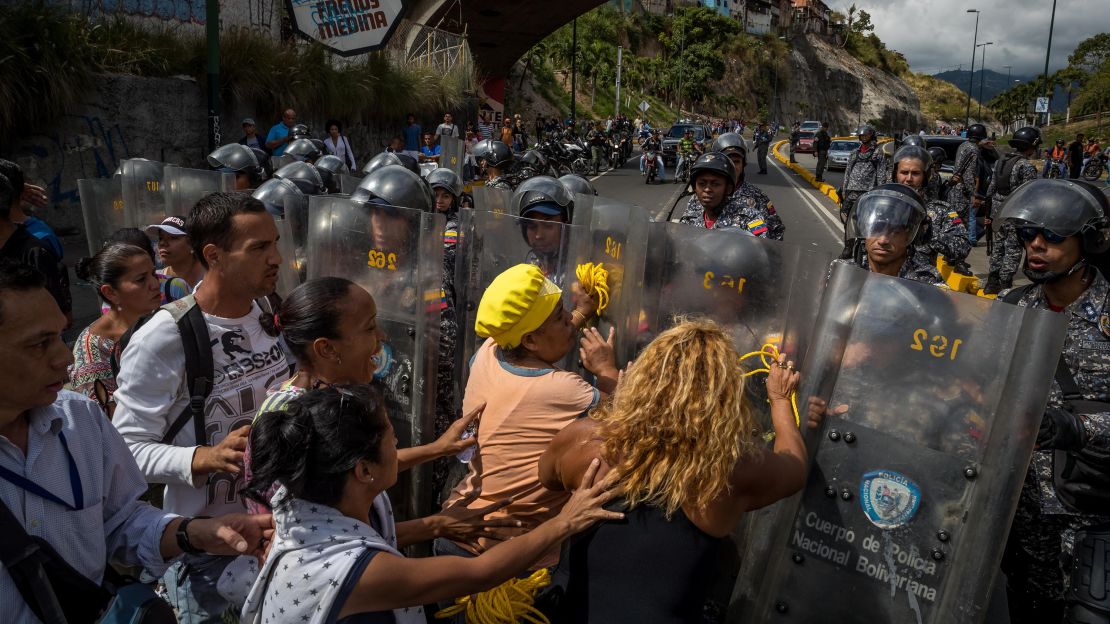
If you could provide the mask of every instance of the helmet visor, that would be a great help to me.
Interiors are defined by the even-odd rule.
[[[905,232],[911,242],[919,231],[924,221],[924,211],[903,194],[891,191],[877,190],[868,193],[861,197],[856,207],[854,221],[857,236],[864,239],[887,235],[897,234]]]

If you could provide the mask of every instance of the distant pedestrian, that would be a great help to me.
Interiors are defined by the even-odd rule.
[[[280,122],[271,127],[266,138],[265,148],[275,157],[279,157],[284,154],[287,144],[291,142],[293,138],[291,131],[296,122],[297,117],[295,111],[291,108],[284,111]]]
[[[494,128],[487,112],[483,111],[479,113],[478,134],[480,140],[492,140]]]
[[[262,137],[257,134],[257,128],[254,118],[247,118],[243,119],[242,124],[244,135],[238,142],[249,147],[260,149],[268,153],[271,151],[266,147],[266,142]]]
[[[760,123],[754,132],[753,137],[757,151],[757,161],[760,174],[767,174],[767,163],[766,159],[769,146],[773,136],[766,123]]]
[[[796,121],[792,127],[789,137],[790,144],[789,147],[789,163],[796,163],[795,157],[795,153],[800,137],[800,125]]]
[[[407,117],[405,126],[402,130],[402,134],[404,141],[404,152],[415,159],[419,159],[420,148],[420,144],[422,133],[422,127],[417,123],[415,115],[409,114]]]
[[[328,153],[341,158],[351,171],[357,171],[357,166],[354,153],[346,136],[342,134],[342,127],[339,120],[327,120],[326,127],[328,136],[323,140]]]
[[[443,119],[443,123],[438,125],[435,131],[435,135],[438,142],[440,137],[447,136],[460,138],[462,136],[458,127],[453,121],[453,115],[450,113],[445,113]]]
[[[1068,145],[1067,152],[1069,163],[1069,177],[1074,180],[1079,178],[1085,153],[1084,134],[1078,133],[1074,141]]]
[[[814,144],[817,158],[816,173],[816,181],[824,183],[823,175],[827,165],[828,152],[831,146],[831,138],[828,131],[828,122],[822,122],[821,126],[814,138]]]

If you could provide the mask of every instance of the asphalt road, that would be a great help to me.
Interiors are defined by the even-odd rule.
[[[834,254],[842,250],[840,222],[836,205],[809,185],[797,175],[768,156],[768,174],[760,175],[754,160],[745,170],[746,179],[767,193],[786,227],[785,241]],[[620,169],[604,172],[592,181],[600,194],[645,207],[656,220],[677,218],[689,197],[683,197],[672,213],[671,209],[682,190],[681,186],[669,182],[646,185],[643,177],[638,174],[638,153]],[[667,169],[668,181],[673,171]]]

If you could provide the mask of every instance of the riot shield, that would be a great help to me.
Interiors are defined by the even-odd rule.
[[[280,156],[271,156],[270,161],[271,161],[272,171],[276,171],[291,163],[300,161],[298,159],[290,155],[284,155]]]
[[[310,224],[307,243],[308,277],[343,276],[363,287],[374,297],[377,307],[377,325],[385,335],[376,375],[383,384],[391,416],[401,448],[430,443],[434,438],[433,424],[442,290],[444,217],[411,209],[360,203],[338,196],[312,196],[309,205]],[[431,513],[430,467],[425,464],[399,483],[395,505],[407,519]]]
[[[354,192],[354,191],[362,181],[362,177],[348,174],[339,174],[339,186],[341,194],[349,195]]]
[[[236,180],[235,173],[185,168],[173,165],[166,165],[163,170],[163,180],[165,200],[165,211],[167,216],[178,215],[187,216],[197,200],[213,192],[227,192],[235,190]]]
[[[513,193],[503,189],[493,188],[483,185],[480,186],[474,186],[471,193],[474,199],[474,206],[476,210],[485,211],[500,214],[510,214],[510,201]]]
[[[836,264],[816,322],[814,346],[802,367],[804,381],[798,397],[820,396],[833,406],[847,405],[847,413],[827,416],[821,430],[807,436],[813,465],[802,493],[775,506],[762,520],[771,546],[767,559],[749,558],[737,586],[729,621],[975,623],[983,619],[1046,401],[1065,331],[1064,320],[1049,312],[1013,306]]]
[[[86,235],[90,256],[95,255],[109,235],[123,227],[125,222],[124,203],[122,194],[121,175],[103,179],[81,179],[77,181]]]
[[[439,166],[450,169],[463,179],[463,168],[465,160],[465,144],[463,140],[454,136],[442,135],[440,138],[441,152]]]
[[[641,298],[644,288],[644,271],[651,218],[646,210],[639,206],[625,203],[607,197],[577,194],[574,198],[574,223],[589,229],[590,235],[586,261],[595,264],[601,264],[608,273],[608,290],[607,305],[598,318],[598,328],[606,337],[610,328],[615,328],[615,343],[618,367],[622,367],[633,358],[638,350],[637,337],[642,307]]]
[[[278,279],[276,290],[279,296],[285,298],[298,286],[303,282],[302,263],[298,261],[298,249],[295,244],[289,220],[275,217],[275,223],[279,236],[277,246],[283,262],[279,268]]]
[[[142,159],[129,159],[121,162],[120,168],[121,172],[122,195],[124,204],[124,225],[131,227],[143,228],[151,224],[159,223],[167,216],[164,189],[164,163]]]
[[[580,226],[524,219],[510,215],[476,210],[462,209],[459,214],[459,252],[456,258],[456,280],[457,302],[462,348],[457,349],[460,378],[464,388],[467,379],[469,359],[481,345],[482,340],[474,332],[477,310],[482,294],[495,277],[507,269],[518,264],[527,263],[538,265],[548,277],[563,289],[564,305],[568,311],[574,308],[572,285],[575,281],[575,268],[585,261],[585,250],[588,244],[588,230]],[[577,352],[575,348],[560,365],[568,369],[575,363]]]

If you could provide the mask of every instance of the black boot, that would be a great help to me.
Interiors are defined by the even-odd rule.
[[[984,294],[993,294],[997,295],[1002,289],[998,272],[991,272],[988,276],[987,282],[983,289]]]
[[[965,261],[959,261],[953,264],[953,271],[959,274],[967,276],[973,276],[974,274],[969,264]]]

